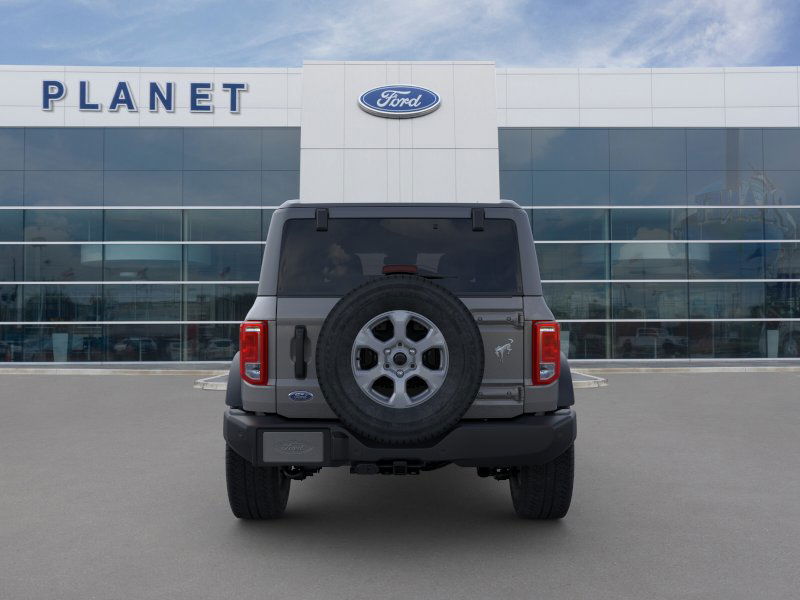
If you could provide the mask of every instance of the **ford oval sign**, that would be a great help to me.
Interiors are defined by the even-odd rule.
[[[398,84],[374,88],[362,94],[358,100],[359,105],[364,111],[377,116],[392,118],[408,118],[421,116],[432,112],[440,106],[440,97],[434,92],[425,88],[415,86]]]

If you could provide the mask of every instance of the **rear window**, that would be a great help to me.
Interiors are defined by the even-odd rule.
[[[473,231],[471,219],[399,218],[347,219],[330,219],[327,231],[317,231],[313,219],[291,219],[286,222],[283,233],[278,282],[278,294],[285,296],[341,296],[362,283],[377,277],[383,277],[383,267],[390,265],[414,265],[419,275],[430,278],[458,295],[521,295],[521,280],[515,222],[508,219],[486,219],[484,231]]]

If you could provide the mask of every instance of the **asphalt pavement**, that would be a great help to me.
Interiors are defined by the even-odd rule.
[[[360,476],[333,468],[293,486],[285,519],[273,522],[241,522],[230,515],[225,491],[222,436],[223,393],[193,389],[194,375],[0,375],[0,599],[27,599],[311,599],[554,598],[661,598],[782,599],[798,597],[800,572],[800,376],[796,373],[728,373],[720,374],[610,374],[608,387],[576,391],[579,420],[574,501],[569,515],[561,522],[526,522],[513,516],[507,482],[479,479],[472,470],[451,467],[417,476]]]

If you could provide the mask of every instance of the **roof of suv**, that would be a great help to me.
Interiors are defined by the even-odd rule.
[[[497,208],[501,207],[506,208],[521,208],[516,202],[509,200],[504,200],[477,202],[468,203],[462,202],[418,202],[414,203],[406,202],[317,202],[302,200],[289,200],[282,203],[278,208],[309,207],[319,208],[338,207],[355,207],[386,208],[409,207],[466,207],[485,208],[490,207]]]

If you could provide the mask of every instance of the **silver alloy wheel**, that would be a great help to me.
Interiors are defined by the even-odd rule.
[[[401,409],[418,405],[432,397],[441,387],[445,380],[448,368],[448,354],[447,345],[441,331],[427,318],[417,313],[403,310],[395,310],[380,314],[365,324],[357,334],[351,350],[351,366],[356,383],[374,401],[384,406]]]

